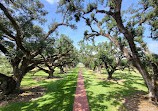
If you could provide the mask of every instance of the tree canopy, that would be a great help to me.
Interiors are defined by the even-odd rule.
[[[85,20],[86,25],[88,26],[91,31],[87,30],[86,30],[84,34],[86,39],[92,38],[92,39],[97,36],[102,36],[107,38],[111,41],[123,52],[126,57],[138,71],[139,71],[143,78],[148,88],[149,92],[150,99],[157,101],[158,97],[157,80],[156,78],[152,78],[157,75],[157,71],[156,71],[158,66],[156,64],[151,58],[150,62],[150,66],[152,70],[152,75],[147,69],[148,66],[144,66],[143,63],[143,59],[139,56],[138,51],[139,47],[144,48],[145,56],[145,57],[150,56],[152,59],[152,55],[148,49],[147,45],[146,44],[143,40],[144,35],[144,29],[148,24],[151,28],[151,38],[157,38],[157,24],[157,18],[157,1],[155,0],[140,0],[139,5],[139,7],[130,8],[129,10],[123,11],[121,9],[122,4],[123,0],[96,0],[89,2],[84,1],[86,0],[71,0],[69,1],[65,0],[61,0],[59,4],[60,9],[63,9],[68,10],[71,15],[72,18],[78,23],[81,19]],[[127,15],[127,12],[130,12],[130,16]],[[138,42],[140,46],[137,44]]]

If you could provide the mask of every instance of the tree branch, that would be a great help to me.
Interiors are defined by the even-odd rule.
[[[9,54],[9,53],[5,47],[0,43],[0,49],[5,55]]]
[[[15,41],[15,39],[13,39],[13,38],[6,35],[3,35],[3,37],[8,39],[12,41]]]
[[[42,70],[47,73],[49,72],[49,71],[39,66],[36,66],[40,69],[38,70]]]
[[[8,39],[13,40],[15,40],[15,36],[14,36],[8,31],[0,24],[0,30],[4,33],[9,36]]]
[[[62,22],[63,24],[65,19],[66,14],[68,11],[67,9],[66,12],[64,14]]]
[[[109,11],[101,10],[96,9],[96,13],[104,13],[108,15],[113,15],[113,12]]]
[[[49,36],[51,34],[60,26],[62,25],[69,26],[69,24],[61,23],[57,24],[55,24],[53,28],[50,30],[48,32],[45,36],[44,38],[47,39]]]
[[[4,13],[10,21],[12,24],[17,33],[17,35],[15,39],[18,47],[23,51],[27,53],[27,54],[30,52],[28,51],[23,47],[21,37],[22,36],[20,28],[17,23],[14,19],[9,13],[7,9],[5,8],[3,4],[0,3],[0,8]]]

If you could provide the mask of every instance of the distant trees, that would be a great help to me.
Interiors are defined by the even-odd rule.
[[[127,67],[125,66],[120,65],[121,62],[123,57],[124,57],[117,47],[111,43],[106,43],[102,44],[104,43],[97,45],[99,46],[98,51],[99,49],[98,54],[98,56],[100,60],[104,63],[106,70],[108,74],[108,79],[112,79],[112,76],[115,71],[119,69],[118,67]]]
[[[58,6],[62,9],[68,9],[70,14],[72,18],[74,18],[76,22],[81,21],[79,20],[84,19],[86,23],[90,30],[86,30],[84,34],[86,39],[93,38],[97,36],[102,36],[107,38],[115,44],[138,71],[139,71],[143,78],[147,86],[149,92],[149,96],[150,100],[157,101],[158,99],[158,85],[157,78],[154,76],[158,74],[157,70],[158,66],[155,63],[152,55],[148,49],[146,44],[143,41],[144,27],[148,25],[149,26],[151,27],[151,38],[157,38],[157,14],[157,4],[156,0],[140,0],[138,8],[134,7],[134,8],[130,7],[130,9],[125,11],[121,12],[122,0],[110,0],[106,1],[104,0],[100,0],[92,1],[88,3],[83,0],[73,0],[69,1],[65,0],[61,0]],[[143,65],[143,59],[139,56],[138,51],[138,45],[135,43],[137,42],[141,45],[139,46],[145,50],[141,50],[145,53],[145,57],[150,57],[150,59],[149,60],[145,59],[144,60],[149,62],[149,66],[147,66]],[[126,12],[130,12],[130,15],[126,16]],[[124,40],[126,41],[127,44],[124,44]],[[149,72],[148,67],[150,67],[150,71]]]
[[[59,67],[60,68],[62,72],[59,73],[64,73],[63,66],[71,64],[72,66],[75,65],[75,67],[78,63],[77,58],[77,52],[76,52],[74,47],[72,43],[74,42],[71,40],[66,36],[62,34],[60,38],[55,40],[48,40],[50,41],[46,48],[42,50],[44,51],[42,52],[44,53],[40,54],[43,59],[43,62],[38,65],[37,67],[41,70],[42,70],[47,73],[49,74],[48,78],[52,78],[54,77],[53,74],[55,70],[56,67]],[[45,67],[47,68],[44,68]]]
[[[80,58],[82,63],[86,65],[85,66],[91,69],[95,70],[96,68],[98,69],[98,73],[101,73],[101,67],[104,67],[106,70],[108,74],[108,79],[112,79],[112,77],[113,73],[117,70],[122,69],[122,70],[128,66],[129,65],[126,65],[125,61],[122,61],[123,57],[124,57],[122,53],[118,48],[117,50],[117,47],[115,45],[110,42],[111,43],[104,42],[97,44],[99,45],[93,45],[95,44],[89,45],[88,43],[86,44],[82,41],[80,41],[81,48],[80,49],[80,53],[81,57]]]
[[[93,69],[94,70],[96,66],[95,61],[95,59],[97,59],[95,56],[95,52],[96,54],[95,50],[95,46],[89,44],[84,42],[85,41],[81,41],[79,42],[80,48],[79,53],[80,55],[79,56],[80,60],[85,66],[86,67],[90,69]]]

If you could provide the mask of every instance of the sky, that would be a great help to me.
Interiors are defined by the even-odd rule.
[[[84,36],[84,31],[90,28],[88,27],[87,27],[84,21],[79,21],[81,22],[77,23],[76,22],[77,28],[78,29],[74,30],[68,27],[64,26],[60,26],[58,29],[59,34],[64,34],[70,38],[70,39],[74,41],[74,44],[77,49],[79,49],[78,43],[81,39],[82,41]],[[60,0],[40,0],[45,6],[45,8],[44,9],[48,11],[48,13],[46,17],[47,21],[44,26],[45,33],[46,32],[48,32],[48,25],[52,23],[52,21],[61,22],[62,20],[62,15],[60,14],[56,14],[57,6],[58,4],[56,3]],[[150,33],[151,32],[147,31],[145,33],[146,38],[145,36],[144,40],[147,44],[149,48],[149,50],[153,53],[154,53],[158,54],[158,41],[152,40],[153,39],[146,37],[150,35]],[[138,0],[123,0],[122,3],[122,8],[123,10],[128,9],[131,4],[134,3],[132,4],[137,4]],[[96,43],[103,42],[107,41],[108,39],[104,38],[106,37],[96,37],[95,40]]]

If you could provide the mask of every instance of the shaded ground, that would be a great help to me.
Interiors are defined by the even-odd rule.
[[[0,96],[0,107],[3,107],[8,105],[9,104],[16,103],[20,103],[25,102],[32,101],[36,100],[43,95],[44,95],[44,93],[47,89],[45,87],[37,86],[32,86],[28,87],[30,86],[24,86],[26,87],[21,87],[21,91],[19,92],[22,94],[11,94],[8,96]],[[55,77],[51,79],[49,79],[46,77],[33,77],[32,79],[36,81],[54,81],[59,80],[64,78],[59,77]]]
[[[24,78],[23,82],[23,86],[35,86],[39,85],[40,86],[45,87],[48,89],[43,96],[39,97],[39,99],[34,101],[25,102],[21,103],[16,103],[8,105],[5,107],[0,108],[0,111],[72,111],[73,107],[74,100],[76,87],[77,82],[78,72],[79,68],[77,67],[73,69],[67,74],[63,74],[59,75],[56,76],[60,76],[64,79],[55,81],[50,80],[38,81],[32,80],[32,76],[27,76],[29,77]],[[34,76],[40,76],[45,74],[41,72],[39,73],[38,73]],[[45,76],[48,76],[46,73]]]
[[[125,99],[119,99],[117,100],[116,98],[116,101],[123,101],[123,106],[125,107],[122,107],[118,110],[121,111],[158,111],[158,106],[154,105],[153,103],[149,102],[148,97],[148,96],[145,92],[141,91],[137,92],[128,96],[122,97]],[[121,83],[126,81],[126,80],[118,78],[114,78],[109,80],[109,79],[102,77],[98,78],[97,79],[110,82]],[[99,75],[98,73],[97,75]]]
[[[158,111],[158,106],[157,106],[152,103],[148,101],[147,95],[143,92],[139,92],[130,96],[124,98],[126,99],[122,100],[124,101],[123,106],[126,108],[124,109],[121,108],[118,110],[123,111],[128,111],[126,110],[131,111]]]
[[[116,82],[117,83],[124,82],[125,80],[124,79],[116,78],[109,79],[102,77],[98,78],[96,78],[104,81]]]
[[[40,96],[44,95],[44,93],[47,89],[45,87],[37,86],[34,86],[30,87],[22,87],[21,90],[21,94],[17,95],[19,94],[10,94],[9,96],[5,96],[1,101],[0,99],[0,107],[3,107],[9,105],[7,104],[18,103],[32,101],[37,100]]]
[[[154,103],[149,102],[148,97],[148,96],[145,92],[141,91],[137,92],[128,96],[122,97],[125,99],[119,99],[117,100],[116,98],[116,101],[120,101],[122,100],[123,102],[123,106],[125,107],[122,107],[118,110],[121,111],[158,111],[158,106],[153,104]],[[109,79],[102,77],[98,78],[96,78],[104,81],[119,83],[125,82],[126,80],[118,78],[114,78],[109,80]]]
[[[47,79],[49,78],[47,77],[32,77],[33,80],[38,81],[42,81],[46,80],[50,81],[51,80],[56,81],[57,80],[64,79],[61,77],[55,77]]]
[[[92,111],[137,111],[158,111],[158,110],[157,106],[156,106],[151,103],[149,103],[148,99],[145,99],[147,93],[147,89],[144,82],[143,81],[142,77],[138,74],[134,72],[124,71],[116,71],[113,76],[114,79],[108,80],[107,77],[107,73],[100,74],[92,71],[86,70],[88,69],[83,69],[83,74],[85,81],[85,85],[89,103],[90,109]]]

